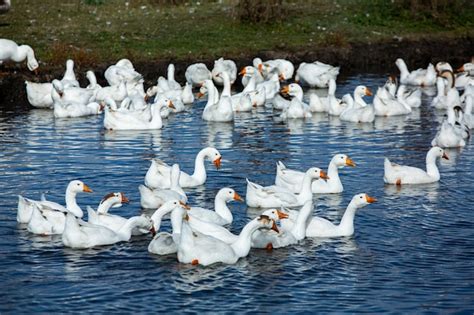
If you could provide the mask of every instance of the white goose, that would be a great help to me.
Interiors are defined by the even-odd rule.
[[[264,82],[264,78],[261,71],[259,69],[258,71],[258,66],[253,65],[255,66],[247,66],[243,68],[239,74],[242,75],[242,86],[247,87],[247,86],[251,80],[249,80],[253,77],[255,81],[255,84],[258,84]]]
[[[247,179],[247,185],[246,202],[249,207],[271,208],[274,207],[294,207],[303,205],[307,200],[311,200],[313,196],[311,187],[313,180],[321,178],[326,179],[328,178],[325,172],[318,168],[313,168],[308,169],[305,173],[300,192],[296,194],[286,189],[276,186],[270,186],[264,187],[252,182]]]
[[[323,218],[317,217],[312,217],[311,220],[306,229],[306,237],[323,237],[327,238],[334,237],[350,236],[354,234],[354,218],[357,210],[369,204],[377,201],[376,198],[371,197],[363,193],[354,196],[348,206],[338,226]]]
[[[169,200],[178,200],[184,203],[188,202],[187,201],[187,197],[185,193],[179,184],[180,176],[181,171],[178,164],[174,164],[171,168],[170,183],[170,189],[151,189],[143,185],[139,185],[140,197],[140,203],[142,208],[151,209],[157,208]]]
[[[66,217],[66,221],[62,238],[63,245],[67,247],[81,249],[91,248],[97,246],[111,245],[116,243],[130,240],[133,229],[144,229],[151,230],[153,226],[150,218],[143,216],[139,216],[131,217],[118,231],[114,231],[108,228],[103,226],[85,223],[80,224],[72,214],[68,213]]]
[[[119,85],[122,81],[132,83],[137,83],[139,84],[143,82],[143,78],[141,74],[135,71],[134,67],[130,60],[126,59],[121,59],[114,65],[109,66],[106,70],[104,74],[105,79],[106,79],[110,86],[114,86]]]
[[[364,96],[371,96],[372,94],[368,88],[364,86],[357,86],[354,92],[354,99],[347,94],[343,99],[348,104],[345,110],[340,114],[340,119],[344,121],[359,122],[373,122],[375,118],[375,111],[373,105],[369,105],[361,98]]]
[[[167,78],[170,89],[175,90],[181,90],[182,88],[180,84],[175,80],[175,68],[174,64],[169,64],[167,70]]]
[[[339,73],[339,67],[335,67],[318,61],[312,63],[308,63],[302,62],[299,66],[296,73],[295,80],[298,83],[312,87],[324,88],[328,87],[329,82],[331,79],[336,80]]]
[[[330,177],[326,180],[321,179],[313,181],[312,186],[312,192],[317,194],[330,193],[341,193],[343,190],[343,186],[339,176],[338,169],[348,166],[354,167],[357,165],[346,154],[335,154],[329,163],[327,176]],[[289,190],[293,192],[297,192],[301,190],[301,186],[304,178],[305,173],[298,171],[287,169],[283,163],[279,161],[277,164],[277,173],[275,179],[275,185]]]
[[[27,66],[30,71],[38,72],[38,68],[39,66],[34,54],[33,50],[30,46],[26,45],[19,45],[13,41],[8,39],[0,39],[0,65],[7,61],[22,62],[26,59],[27,61]]]
[[[85,105],[90,103],[94,101],[94,91],[89,89],[77,87],[65,87],[61,81],[54,79],[52,83],[53,88],[51,92],[51,96],[54,102],[59,99],[64,103],[70,103],[81,104]]]
[[[436,71],[434,66],[430,63],[427,69],[419,69],[409,72],[409,71],[403,59],[399,58],[396,60],[396,64],[400,71],[400,83],[402,84],[420,86],[431,86],[435,85],[436,81]]]
[[[426,156],[426,171],[419,168],[391,163],[388,158],[385,158],[384,163],[384,182],[388,184],[394,184],[398,185],[407,184],[421,184],[439,181],[440,175],[438,168],[436,165],[436,160],[440,157],[445,159],[449,159],[444,150],[439,147],[433,147],[428,152]]]
[[[221,188],[215,197],[214,206],[214,210],[215,211],[199,207],[191,207],[189,212],[192,216],[200,219],[204,221],[219,225],[225,225],[233,223],[233,217],[232,213],[228,207],[227,202],[234,200],[244,202],[244,199],[236,192],[230,188]]]
[[[161,108],[167,106],[171,108],[175,107],[170,100],[163,98],[151,105],[151,109],[150,111],[151,117],[142,117],[134,115],[129,115],[129,113],[117,110],[116,111],[107,107],[105,111],[104,120],[104,128],[110,130],[146,130],[161,129],[163,126],[161,115]]]
[[[219,73],[226,72],[228,75],[231,83],[232,85],[235,81],[237,76],[237,67],[234,61],[230,60],[224,60],[224,58],[220,58],[214,62],[214,67],[211,72],[212,78],[216,84],[221,85],[223,85],[223,78],[216,75]]]
[[[470,134],[456,121],[456,114],[454,108],[459,106],[458,104],[454,107],[448,106],[447,113],[447,119],[445,119],[441,125],[440,129],[435,136],[431,143],[432,146],[438,146],[443,148],[458,147],[463,147],[467,144],[464,139]],[[454,89],[451,89],[448,93],[448,99],[450,99],[450,94],[458,92]]]
[[[208,147],[201,150],[197,155],[195,159],[195,164],[194,173],[191,175],[181,171],[179,180],[179,184],[182,188],[186,188],[199,186],[205,183],[207,176],[204,164],[204,159],[211,159],[216,168],[220,169],[222,156],[216,148]],[[145,176],[145,185],[151,188],[163,188],[161,189],[169,188],[171,184],[170,179],[171,167],[161,160],[153,158],[152,163]]]
[[[77,205],[76,198],[77,193],[82,192],[92,192],[92,190],[84,183],[78,180],[74,180],[68,184],[65,195],[66,207],[54,202],[48,201],[43,196],[41,201],[35,201],[29,200],[33,206],[31,207],[32,213],[27,228],[31,233],[45,235],[59,234],[63,233],[66,213],[70,213],[79,218],[83,218],[83,210]],[[19,205],[19,212],[20,210],[20,203]]]
[[[229,122],[234,120],[234,112],[232,106],[232,101],[230,95],[222,95],[216,104],[215,99],[215,86],[211,80],[206,80],[203,85],[206,89],[208,93],[208,101],[203,111],[202,119],[208,121]],[[220,75],[216,74],[216,78]]]
[[[171,219],[172,233],[164,232],[160,232],[155,235],[148,247],[148,252],[159,255],[166,255],[176,253],[180,239],[183,217],[189,209],[187,205],[182,203],[177,200],[170,200],[157,209],[152,216],[151,219],[153,223],[153,229],[158,232],[161,227],[161,221],[165,215],[171,212]]]
[[[415,108],[420,107],[422,102],[421,97],[422,97],[422,93],[421,89],[418,88],[410,90],[407,90],[406,85],[401,84],[398,88],[396,94],[396,96],[399,102],[408,104],[410,107]]]
[[[404,115],[409,114],[412,110],[410,106],[405,102],[401,101],[394,96],[393,88],[391,92],[390,90],[393,85],[390,79],[383,87],[379,87],[374,97],[373,104],[375,111],[375,116],[389,116]]]
[[[189,84],[195,87],[203,84],[205,80],[209,80],[212,79],[212,76],[206,65],[203,63],[197,63],[191,65],[186,69],[185,76],[186,79]]]
[[[78,87],[80,86],[75,74],[74,69],[74,62],[71,58],[66,61],[66,69],[63,77],[61,81],[62,85],[63,83],[64,88],[73,87]]]
[[[303,91],[300,85],[294,83],[291,84],[286,86],[282,88],[281,93],[289,95],[292,97],[290,104],[287,108],[283,109],[283,111],[280,116],[283,119],[290,119],[307,118],[312,117],[309,106],[303,102]]]
[[[202,234],[198,232],[193,232],[186,219],[183,222],[179,246],[178,247],[178,260],[182,263],[207,266],[216,263],[233,264],[237,262],[239,258],[247,256],[251,247],[251,238],[253,233],[258,229],[265,228],[278,230],[274,221],[267,216],[263,215],[252,220],[244,226],[237,240],[230,245],[213,237]]]
[[[264,73],[268,73],[272,72],[273,69],[276,69],[278,73],[279,77],[280,80],[283,81],[288,80],[292,78],[294,73],[294,66],[290,61],[283,59],[274,59],[272,60],[268,60],[262,63],[262,70]]]
[[[113,99],[113,100],[117,102],[121,102],[129,95],[127,87],[128,84],[127,81],[120,81],[118,84],[110,86],[103,87],[97,90],[95,94],[95,99],[98,101],[103,101],[107,98],[109,97]]]

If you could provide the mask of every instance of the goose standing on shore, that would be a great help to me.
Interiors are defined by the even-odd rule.
[[[26,58],[28,69],[37,73],[39,65],[35,57],[34,51],[30,46],[26,45],[19,45],[13,41],[8,39],[0,39],[0,65],[8,61],[19,62],[23,62]]]

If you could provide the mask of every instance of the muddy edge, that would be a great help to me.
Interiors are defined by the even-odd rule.
[[[342,47],[322,47],[311,50],[293,52],[281,51],[262,51],[255,55],[223,56],[234,60],[239,68],[251,64],[253,57],[258,56],[264,59],[284,58],[293,62],[297,68],[299,62],[311,62],[317,60],[334,65],[341,66],[341,77],[352,74],[361,73],[389,73],[398,74],[398,70],[394,63],[397,58],[402,57],[407,63],[409,69],[416,69],[420,67],[426,67],[428,63],[435,63],[442,60],[450,62],[453,66],[457,67],[469,61],[474,54],[474,37],[432,40],[397,40],[381,43],[361,43],[349,44]],[[24,85],[25,80],[37,82],[49,82],[63,75],[65,64],[55,65],[40,64],[40,74],[36,76],[28,71],[25,64],[5,64],[0,67],[0,110],[24,110],[31,107],[27,101]],[[212,70],[214,60],[177,60],[169,59],[167,60],[132,61],[137,71],[144,75],[146,88],[156,83],[157,78],[161,75],[166,76],[166,69],[169,63],[174,63],[176,67],[175,79],[182,84],[185,80],[184,75],[187,66],[196,62],[203,62]],[[88,85],[84,74],[88,70],[94,70],[100,85],[107,85],[103,76],[105,69],[117,60],[112,60],[107,64],[75,65],[75,71],[82,86]]]

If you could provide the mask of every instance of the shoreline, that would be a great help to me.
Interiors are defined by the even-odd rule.
[[[398,70],[395,65],[395,60],[400,57],[405,60],[410,71],[421,67],[426,68],[429,62],[447,61],[452,64],[455,68],[469,61],[474,54],[474,37],[466,36],[465,37],[445,38],[393,39],[389,41],[352,43],[339,46],[330,46],[310,48],[298,52],[269,50],[256,53],[242,53],[236,56],[223,56],[235,61],[239,69],[246,65],[251,64],[253,58],[259,56],[264,60],[278,58],[288,59],[295,64],[295,72],[300,62],[312,62],[317,60],[341,67],[341,75],[351,75],[359,72],[370,73],[392,73],[398,75]],[[49,82],[58,77],[62,77],[66,63],[46,65],[40,61],[39,73],[37,76],[27,70],[25,62],[16,64],[8,63],[0,66],[0,110],[9,110],[12,103],[16,107],[32,108],[28,103],[23,81],[28,80],[36,82]],[[198,62],[204,62],[211,71],[214,60],[171,59],[149,60],[131,60],[137,71],[143,75],[146,88],[156,83],[157,78],[161,75],[166,75],[166,70],[169,63],[174,63],[176,68],[175,78],[180,84],[185,82],[184,74],[188,65]],[[113,64],[118,60],[113,60],[109,63],[89,64],[75,64],[75,72],[82,86],[86,83],[85,72],[92,69],[95,73],[99,84],[107,85],[103,73],[109,65]],[[216,55],[215,59],[221,57]]]

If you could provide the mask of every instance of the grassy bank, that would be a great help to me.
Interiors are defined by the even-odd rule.
[[[435,17],[431,14],[420,13],[416,14],[393,4],[389,1],[348,0],[332,1],[284,1],[284,17],[282,21],[263,25],[254,25],[240,22],[236,17],[234,8],[237,1],[190,1],[180,6],[160,5],[152,0],[71,0],[67,1],[45,0],[19,0],[14,2],[11,10],[8,14],[1,16],[0,37],[9,38],[21,43],[28,43],[36,50],[37,58],[48,65],[63,64],[65,59],[74,58],[79,65],[109,62],[124,57],[137,61],[166,59],[171,60],[188,60],[211,59],[221,55],[234,57],[254,55],[267,51],[296,52],[329,46],[338,47],[367,42],[373,43],[402,38],[411,39],[424,38],[472,38],[474,34],[474,4],[468,0],[461,5],[447,7]]]

